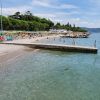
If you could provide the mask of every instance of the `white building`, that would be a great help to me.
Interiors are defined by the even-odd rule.
[[[64,29],[57,29],[59,30],[55,29],[50,29],[49,32],[52,33],[67,33],[68,31]]]

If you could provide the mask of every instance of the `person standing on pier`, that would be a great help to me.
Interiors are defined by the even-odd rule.
[[[72,44],[75,45],[76,45],[74,38]]]

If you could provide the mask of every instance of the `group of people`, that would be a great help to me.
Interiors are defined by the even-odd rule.
[[[4,35],[0,35],[0,42],[5,41],[12,41],[13,39],[14,38],[10,35],[6,36]]]
[[[18,39],[22,39],[29,38],[29,39],[37,37],[42,37],[42,34],[31,33],[27,32],[22,32],[10,33],[6,32],[2,34],[0,34],[0,41],[10,41]]]

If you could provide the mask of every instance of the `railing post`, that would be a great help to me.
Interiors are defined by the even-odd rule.
[[[96,47],[96,39],[94,42],[94,47]]]

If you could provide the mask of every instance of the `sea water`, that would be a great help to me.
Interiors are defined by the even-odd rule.
[[[1,64],[0,67],[0,100],[100,100],[100,53],[98,50],[98,54],[94,54],[76,53],[63,52],[59,51],[40,50],[36,52],[32,51],[17,59],[15,59],[11,62],[7,62],[6,64]],[[97,43],[97,47],[100,51],[100,33],[93,33],[89,38],[79,39],[75,39],[77,45],[82,45],[93,46],[95,39]],[[40,42],[51,43],[61,43],[62,45],[63,39],[59,41],[58,38],[50,40],[45,39]],[[70,44],[72,43],[71,39],[65,39],[64,43],[66,44]]]

